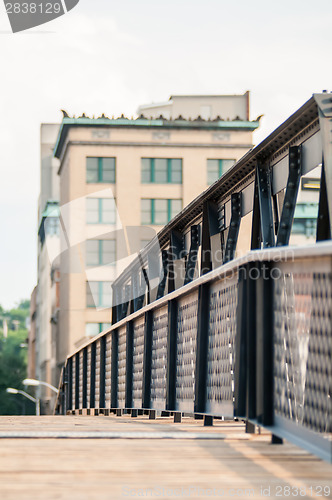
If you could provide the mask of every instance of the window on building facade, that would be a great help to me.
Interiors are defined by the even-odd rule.
[[[226,172],[235,162],[235,160],[231,159],[208,159],[207,162],[207,182],[209,185],[213,183],[220,178],[222,174]]]
[[[93,337],[104,331],[109,329],[111,327],[111,323],[86,323],[86,329],[85,333],[87,337]]]
[[[141,220],[142,224],[163,225],[167,224],[170,220],[182,210],[182,199],[141,199]]]
[[[302,190],[317,191],[321,190],[320,189],[320,178],[307,178],[303,177],[301,180],[301,186]]]
[[[86,203],[86,207],[87,213],[86,220],[88,224],[115,224],[116,220],[116,211],[115,200],[111,198],[87,198]]]
[[[142,183],[157,183],[161,184],[168,183],[182,184],[182,159],[149,158],[142,158],[141,163],[141,177]]]
[[[116,244],[115,240],[86,240],[86,265],[89,266],[110,265],[114,265],[116,260]]]
[[[115,158],[91,157],[86,157],[86,183],[115,183]]]
[[[94,281],[90,281],[86,283],[86,300],[88,308],[95,308],[101,307],[108,308],[112,306],[112,282]]]
[[[318,203],[303,203],[297,203],[295,208],[294,219],[292,226],[292,234],[303,235],[309,238],[316,236],[317,221],[318,213]]]

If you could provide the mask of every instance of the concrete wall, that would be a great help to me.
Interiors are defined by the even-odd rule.
[[[168,102],[154,105],[146,105],[142,106],[138,109],[138,113],[150,118],[158,118],[161,114],[167,119],[176,118],[180,115],[186,119],[194,119],[200,116],[205,120],[214,119],[219,116],[224,120],[233,120],[237,117],[244,121],[249,119],[249,91],[241,95],[200,96],[172,96]]]

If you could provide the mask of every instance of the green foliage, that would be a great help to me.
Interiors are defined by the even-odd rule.
[[[17,308],[6,311],[0,308],[0,315],[6,318],[8,325],[8,335],[6,339],[3,334],[3,328],[0,328],[0,415],[15,415],[24,413],[29,414],[34,414],[34,404],[22,396],[9,394],[6,392],[6,388],[11,387],[21,390],[25,390],[21,383],[27,375],[27,349],[20,345],[25,344],[28,336],[28,332],[25,326],[26,319],[29,315],[29,309],[27,306],[28,301],[21,301]],[[19,321],[18,331],[12,329],[16,327],[13,321]]]
[[[18,305],[18,309],[22,309],[28,312],[29,312],[30,306],[30,300],[28,299],[24,300],[21,300]]]

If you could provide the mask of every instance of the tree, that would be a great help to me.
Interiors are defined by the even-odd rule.
[[[27,350],[20,345],[25,343],[29,331],[25,328],[25,321],[29,314],[29,310],[26,306],[27,301],[21,301],[17,308],[6,311],[2,310],[1,316],[6,318],[11,328],[14,321],[19,321],[18,330],[14,331],[9,329],[6,339],[3,334],[3,328],[0,328],[0,415],[14,415],[21,414],[25,410],[26,414],[34,414],[34,404],[28,400],[19,395],[15,396],[6,392],[6,387],[12,387],[20,390],[24,389],[22,382],[27,375]]]

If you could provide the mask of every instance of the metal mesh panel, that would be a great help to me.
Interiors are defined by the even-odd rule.
[[[87,408],[90,408],[90,404],[91,384],[91,345],[89,345],[87,349]]]
[[[119,408],[125,408],[125,399],[126,377],[126,327],[119,328],[118,345],[118,404]]]
[[[76,386],[76,360],[74,355],[72,358],[72,409],[75,409],[75,404]]]
[[[108,334],[106,338],[106,353],[105,364],[106,362],[105,371],[105,407],[110,409],[111,405],[111,370],[112,348],[112,334]]]
[[[236,316],[238,297],[238,278],[237,275],[212,284],[210,289],[209,312],[208,348],[207,361],[208,365],[207,376],[206,411],[207,413],[233,417],[234,371],[234,347],[236,331]]]
[[[83,407],[83,349],[79,354],[79,408],[82,409]]]
[[[95,385],[95,408],[99,408],[100,392],[100,340],[96,341],[96,366]]]
[[[142,398],[143,376],[143,367],[144,345],[144,329],[145,323],[144,316],[143,316],[134,321],[133,330],[134,330],[133,337],[133,389],[132,393],[133,397],[133,408],[142,408]]]
[[[152,349],[151,380],[151,408],[164,410],[166,406],[166,390],[167,368],[167,347],[168,325],[168,306],[157,309],[154,313],[153,318]]]
[[[331,318],[332,297],[330,264],[329,260],[319,262],[293,263],[294,272],[289,272],[289,267],[280,265],[280,278],[275,281],[274,296],[274,382],[275,386],[274,409],[276,414],[318,432],[331,432],[331,388],[332,370],[331,361],[332,351]]]
[[[179,300],[178,305],[178,325],[177,348],[176,377],[176,405],[178,410],[192,412],[194,411],[195,379],[196,352],[197,330],[198,298],[198,291],[187,295]]]

